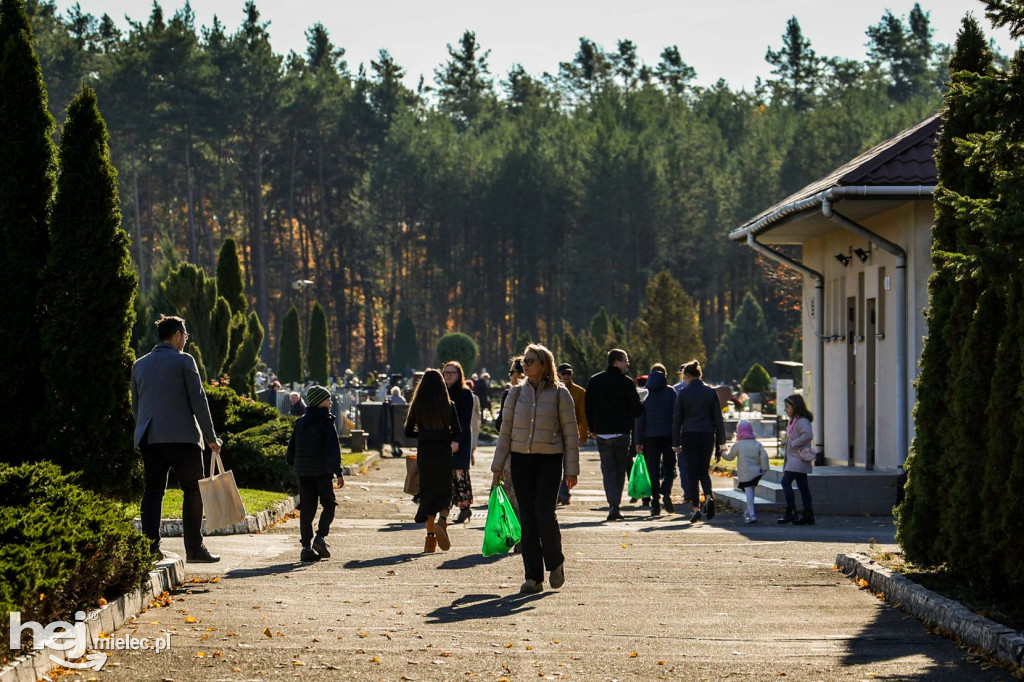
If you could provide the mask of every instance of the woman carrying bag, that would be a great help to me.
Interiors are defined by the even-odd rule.
[[[815,521],[812,506],[812,501],[807,476],[812,472],[815,453],[812,446],[813,438],[812,425],[813,415],[808,409],[802,395],[794,394],[785,399],[785,411],[790,420],[788,424],[783,476],[780,482],[785,496],[787,509],[784,517],[778,520],[779,524],[792,523],[796,525],[814,525]],[[802,516],[798,518],[796,513],[795,497],[791,486],[795,480],[800,491],[803,507]]]
[[[556,381],[554,359],[550,350],[540,344],[530,344],[525,350],[522,363],[526,381],[511,388],[503,407],[501,429],[492,464],[492,488],[498,484],[507,459],[511,458],[511,474],[518,499],[522,530],[521,548],[526,578],[519,593],[542,592],[545,566],[550,573],[549,584],[554,588],[560,588],[565,580],[561,538],[555,510],[564,464],[566,485],[571,489],[576,485],[579,468],[579,446],[574,404],[568,388]]]

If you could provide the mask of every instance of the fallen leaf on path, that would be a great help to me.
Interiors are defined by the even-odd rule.
[[[268,627],[263,630],[264,637],[265,636],[268,638],[273,638],[273,634],[270,630],[269,627]]]
[[[190,624],[197,623],[197,619],[194,616],[190,615],[186,617],[185,622],[186,624]]]
[[[631,652],[629,655],[630,658],[636,658],[638,657],[638,653],[636,652]]]
[[[857,581],[858,585],[862,588],[868,588],[869,584],[867,580],[866,580],[862,578]]]

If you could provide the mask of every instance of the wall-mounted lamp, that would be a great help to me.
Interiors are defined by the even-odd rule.
[[[871,249],[865,250],[861,248],[857,248],[853,250],[853,254],[857,256],[861,263],[865,263],[870,257],[872,252]]]
[[[843,267],[847,267],[852,260],[850,256],[842,253],[839,253],[834,256],[837,261],[841,263]]]

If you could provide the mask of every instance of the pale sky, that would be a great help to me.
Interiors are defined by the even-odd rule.
[[[447,58],[446,43],[456,44],[465,29],[474,30],[482,48],[491,50],[489,61],[492,73],[503,78],[513,64],[519,61],[530,74],[557,73],[558,62],[571,60],[583,35],[614,52],[618,40],[628,38],[638,45],[640,57],[649,65],[657,65],[662,48],[677,44],[684,60],[696,69],[699,84],[711,84],[723,77],[733,88],[750,88],[757,76],[767,77],[771,71],[763,58],[768,47],[779,48],[787,19],[795,14],[818,55],[864,59],[867,27],[878,22],[886,8],[903,17],[912,9],[914,0],[722,0],[709,2],[654,0],[631,3],[626,0],[444,0],[431,2],[404,0],[368,2],[300,0],[256,0],[264,22],[270,20],[269,33],[276,52],[305,51],[305,30],[318,20],[326,26],[334,43],[344,48],[351,70],[375,58],[380,48],[386,48],[407,72],[406,83],[414,88],[421,72],[432,85],[434,69]],[[985,18],[982,3],[975,0],[922,0],[922,8],[930,14],[935,42],[952,43],[965,12],[972,11],[1003,53],[1011,56],[1016,46],[1005,31],[995,32]],[[79,0],[83,10],[99,17],[106,12],[126,29],[125,15],[144,22],[150,14],[151,0]],[[215,13],[232,33],[242,21],[244,0],[193,0],[198,25],[209,25]],[[168,18],[184,4],[184,0],[165,0],[163,7]],[[74,3],[68,0],[57,0],[62,12]]]

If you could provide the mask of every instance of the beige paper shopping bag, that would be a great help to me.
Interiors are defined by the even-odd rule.
[[[211,459],[210,478],[200,479],[199,484],[206,521],[206,531],[211,531],[231,526],[241,522],[247,515],[237,487],[232,471],[225,471],[219,453],[214,453]]]

